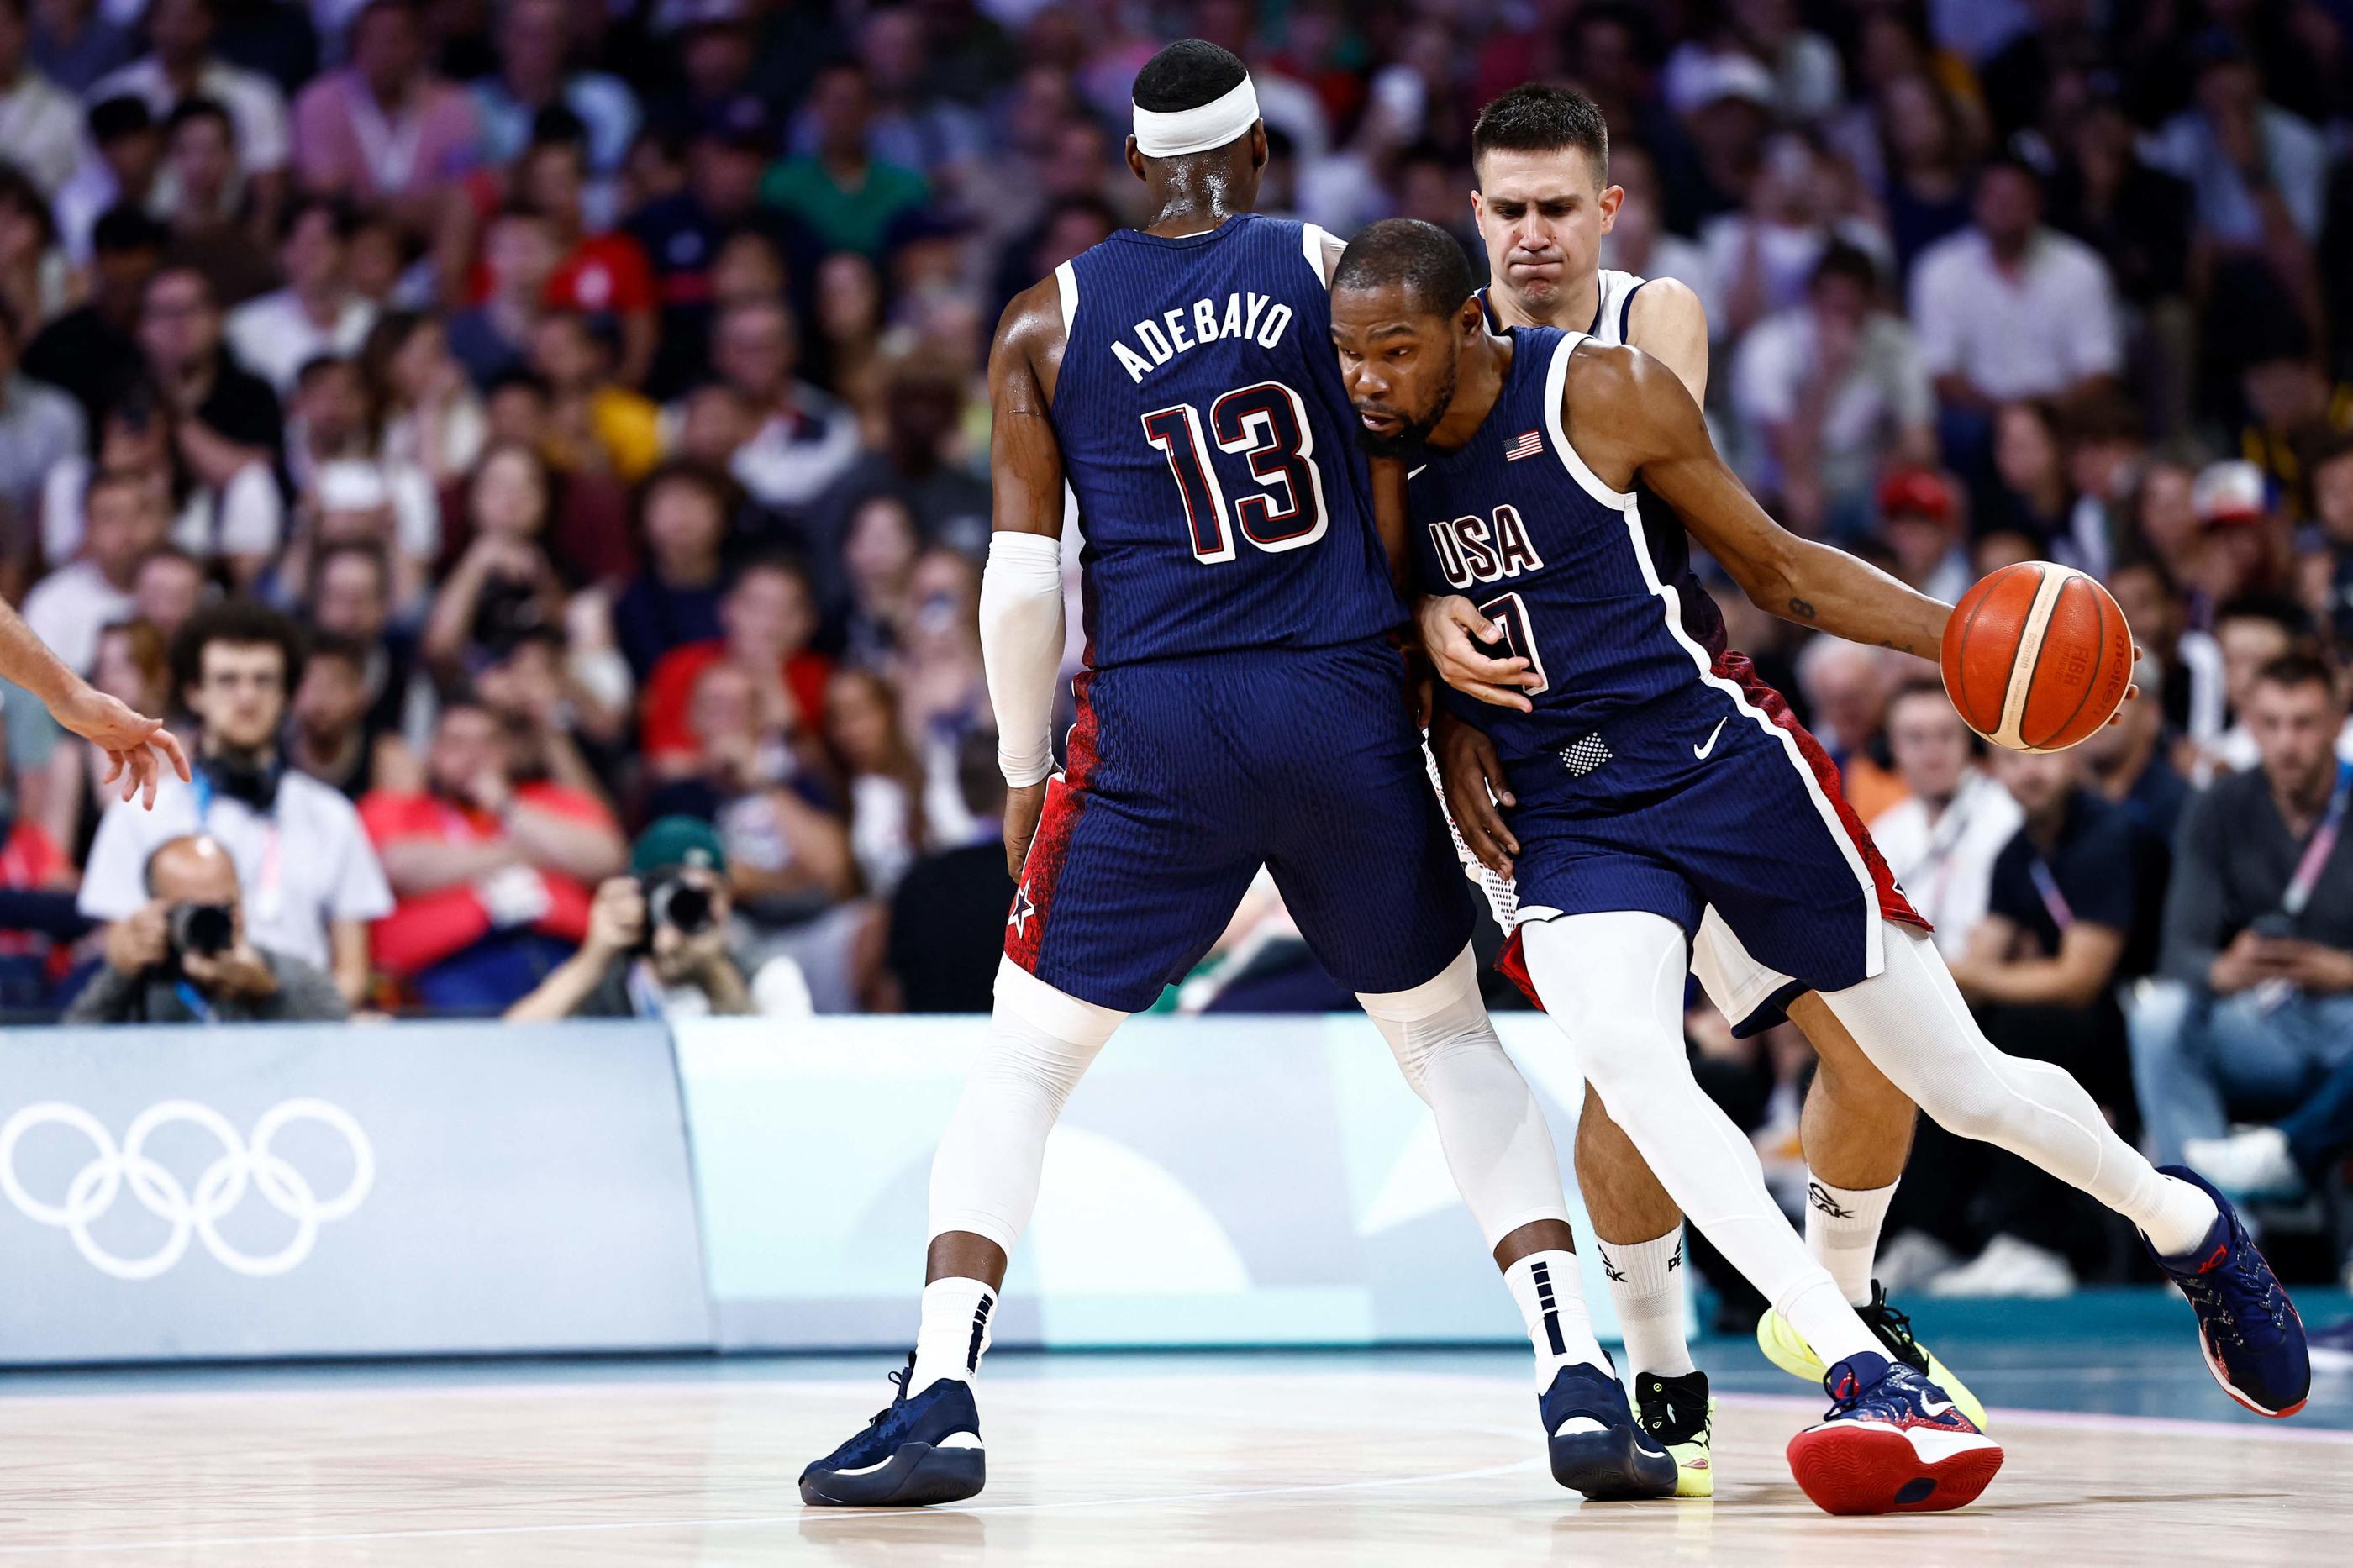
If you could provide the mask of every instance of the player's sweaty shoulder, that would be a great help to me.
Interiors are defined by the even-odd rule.
[[[989,371],[993,400],[1000,413],[1009,411],[1043,413],[1050,405],[1067,338],[1058,279],[1050,275],[1014,296],[1003,312],[991,347]],[[1034,390],[1038,404],[1034,408],[1025,406],[1026,395]]]

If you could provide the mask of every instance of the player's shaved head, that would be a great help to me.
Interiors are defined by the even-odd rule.
[[[1367,226],[1347,246],[1331,281],[1335,289],[1375,290],[1398,286],[1417,310],[1442,318],[1453,314],[1472,293],[1476,283],[1462,247],[1447,231],[1427,221],[1399,218],[1382,220]]]
[[[1155,155],[1144,152],[1134,134],[1126,142],[1126,161],[1132,172],[1148,186],[1152,214],[1146,227],[1193,215],[1247,211],[1255,205],[1259,174],[1270,157],[1263,121],[1254,120],[1227,141],[1207,149]],[[1245,83],[1249,76],[1246,64],[1230,51],[1202,38],[1183,38],[1162,48],[1139,70],[1132,89],[1133,104],[1141,114],[1181,114],[1217,103]]]

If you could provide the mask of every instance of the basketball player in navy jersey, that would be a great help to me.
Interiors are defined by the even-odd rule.
[[[1485,727],[1498,747],[1518,844],[1519,922],[1505,954],[1571,1041],[1581,1071],[1676,1203],[1825,1361],[1831,1413],[1790,1441],[1792,1472],[1817,1503],[1833,1511],[1934,1510],[1965,1505],[1991,1479],[2001,1452],[1927,1377],[1887,1350],[1772,1205],[1753,1148],[1693,1079],[1682,1041],[1681,1005],[1692,936],[1710,905],[1758,963],[1816,992],[1873,1064],[1940,1122],[2031,1161],[2128,1217],[2194,1309],[2209,1368],[2234,1399],[2263,1415],[2293,1414],[2309,1389],[2309,1360],[2295,1310],[2226,1199],[2183,1167],[2160,1172],[2116,1135],[2086,1092],[2061,1069],[2000,1056],[1978,1030],[1933,945],[1839,790],[1835,768],[1749,667],[1704,645],[1684,589],[1660,571],[1658,532],[1680,518],[1759,607],[1832,634],[1933,658],[1951,610],[1843,552],[1789,535],[1765,515],[1715,452],[1698,407],[1675,374],[1638,349],[1588,344],[1581,331],[1489,329],[1459,247],[1434,225],[1388,219],[1356,237],[1333,276],[1333,338],[1367,446],[1409,463],[1408,530],[1419,577],[1429,589],[1479,592],[1511,650],[1539,678],[1525,712],[1443,693],[1453,717]],[[1654,523],[1630,491],[1639,479],[1673,512]]]
[[[1405,616],[1329,339],[1328,272],[1340,248],[1314,226],[1250,213],[1268,150],[1247,70],[1229,52],[1190,39],[1162,51],[1138,74],[1128,164],[1149,189],[1150,223],[1088,250],[1010,303],[990,353],[995,527],[979,612],[1008,784],[1006,842],[1016,881],[987,1047],[943,1137],[933,1168],[928,1272],[915,1349],[892,1406],[801,1477],[809,1504],[903,1505],[960,1500],[980,1490],[986,1471],[973,1388],[1009,1254],[1034,1205],[1046,1138],[1067,1096],[1118,1024],[1198,962],[1263,863],[1322,964],[1356,994],[1434,1114],[1450,1167],[1529,1325],[1540,1408],[1555,1479],[1591,1498],[1671,1495],[1675,1462],[1641,1430],[1585,1317],[1555,1151],[1533,1096],[1498,1044],[1476,988],[1470,898],[1427,777],[1394,637]],[[1064,772],[1054,777],[1048,728],[1063,640],[1060,540],[1066,481],[1079,504],[1087,645]]]
[[[1632,343],[1676,374],[1696,403],[1704,403],[1709,366],[1707,318],[1697,296],[1685,283],[1599,268],[1599,249],[1625,193],[1609,182],[1607,124],[1598,106],[1573,89],[1528,83],[1488,103],[1474,126],[1472,208],[1489,254],[1490,280],[1478,293],[1492,330],[1530,325],[1583,331],[1597,344]],[[1801,1141],[1808,1161],[1807,1242],[1891,1354],[1928,1373],[1982,1427],[1983,1406],[1912,1334],[1871,1276],[1877,1240],[1910,1148],[1915,1107],[1862,1053],[1819,996],[1756,963],[1717,914],[1706,913],[1694,940],[1694,970],[1738,1037],[1754,1036],[1788,1016],[1815,1045],[1820,1064],[1805,1103]],[[1575,1144],[1577,1175],[1625,1340],[1630,1380],[1643,1428],[1667,1444],[1682,1468],[1679,1496],[1712,1492],[1708,1382],[1690,1357],[1679,1281],[1682,1213],[1589,1089]],[[1503,783],[1493,743],[1481,730],[1440,720],[1431,739],[1462,834],[1491,869],[1508,877],[1514,844],[1490,801]],[[1420,628],[1439,674],[1465,691],[1509,703],[1524,702],[1525,662],[1490,659],[1473,643],[1490,641],[1491,622],[1470,595],[1447,595],[1425,600]],[[1722,621],[1688,566],[1679,527],[1659,551],[1662,576],[1674,577],[1703,644],[1724,654]],[[1759,1323],[1758,1341],[1778,1365],[1818,1382],[1825,1368],[1785,1321],[1768,1310]]]

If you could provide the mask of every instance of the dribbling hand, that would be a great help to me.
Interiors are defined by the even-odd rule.
[[[184,783],[191,781],[191,768],[180,743],[159,721],[144,717],[118,700],[85,684],[50,709],[53,716],[62,727],[99,746],[107,754],[108,765],[99,783],[102,790],[121,783],[122,801],[142,795],[142,806],[152,810],[165,762]]]
[[[1534,704],[1522,689],[1544,683],[1525,658],[1493,658],[1479,651],[1479,640],[1502,640],[1504,630],[1462,595],[1449,595],[1422,599],[1417,615],[1423,645],[1438,675],[1451,686],[1488,704],[1531,712]]]

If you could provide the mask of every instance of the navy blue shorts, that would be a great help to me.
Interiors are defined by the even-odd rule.
[[[1735,990],[1778,1009],[1804,990],[1841,990],[1879,973],[1883,921],[1894,920],[1926,929],[1843,795],[1835,764],[1743,655],[1720,658],[1709,683],[1725,697],[1721,725],[1701,744],[1681,731],[1652,745],[1620,736],[1621,757],[1591,771],[1591,791],[1513,778],[1523,806],[1506,816],[1521,847],[1515,866],[1521,922],[1570,914],[1641,910],[1672,919],[1694,936],[1710,905],[1738,940],[1737,975],[1726,976]],[[1526,988],[1515,942],[1500,965]],[[1620,760],[1641,770],[1606,782]]]
[[[1257,650],[1127,665],[1081,674],[1066,772],[1052,782],[1008,918],[1004,950],[1017,963],[1060,991],[1107,1008],[1141,1012],[1187,973],[1221,934],[1261,863],[1269,868],[1302,934],[1330,974],[1355,993],[1399,992],[1430,980],[1464,948],[1472,928],[1473,906],[1408,714],[1401,658],[1384,643],[1311,650]]]

